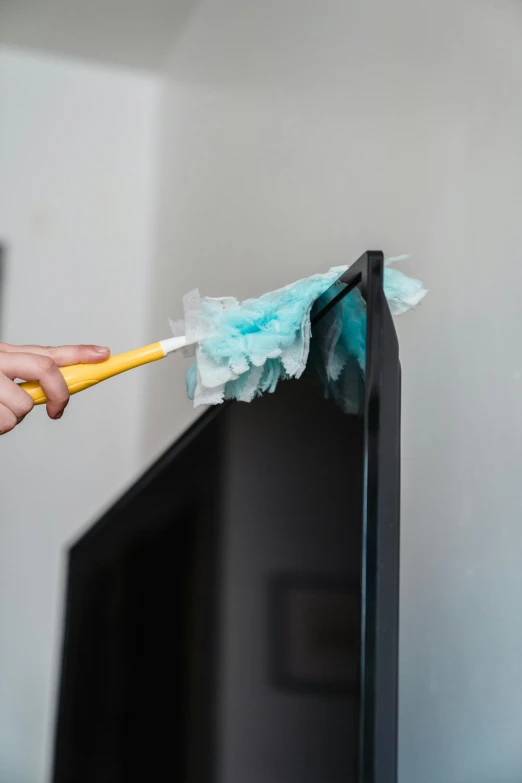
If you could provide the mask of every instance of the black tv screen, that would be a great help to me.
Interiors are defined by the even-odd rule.
[[[364,404],[359,415],[346,415],[307,378],[281,383],[276,391],[247,404],[233,403],[208,410],[104,516],[70,548],[53,783],[122,783],[165,780],[185,783],[395,783],[397,772],[397,684],[400,436],[400,369],[396,336],[383,291],[383,254],[369,251],[343,277],[339,297],[359,284],[368,307]]]

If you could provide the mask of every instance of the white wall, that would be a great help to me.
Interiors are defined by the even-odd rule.
[[[45,344],[97,342],[118,352],[144,343],[146,336],[148,266],[151,262],[157,136],[160,96],[160,83],[148,76],[78,64],[2,49],[0,55],[0,239],[10,245],[1,324],[1,338],[15,343],[38,342]],[[18,429],[0,441],[0,780],[12,783],[42,783],[49,764],[54,717],[54,697],[61,627],[63,547],[127,484],[142,466],[140,443],[143,422],[142,369],[74,398],[60,423],[48,421],[44,410],[36,410]]]
[[[234,0],[203,4],[193,15],[171,58],[167,117],[162,144],[161,233],[155,287],[155,328],[159,330],[182,292],[197,284],[207,294],[255,295],[297,277],[353,260],[368,247],[412,255],[410,270],[422,277],[432,292],[424,306],[398,323],[404,370],[400,754],[400,783],[517,783],[522,772],[522,622],[522,525],[522,379],[520,306],[522,226],[522,6],[513,2],[389,3],[337,0],[247,4]],[[184,398],[181,359],[151,369],[147,450],[154,454],[193,416]]]

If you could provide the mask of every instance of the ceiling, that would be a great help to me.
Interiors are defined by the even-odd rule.
[[[0,0],[0,43],[73,57],[141,69],[157,71],[161,70],[172,47],[199,0]]]

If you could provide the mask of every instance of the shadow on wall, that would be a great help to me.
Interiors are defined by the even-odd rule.
[[[165,66],[168,53],[185,27],[198,4],[198,0],[93,0],[87,3],[67,0],[31,0],[21,3],[16,0],[2,0],[0,7],[0,43],[89,61],[161,72]]]
[[[220,0],[219,3],[202,2],[193,8],[188,21],[172,43],[167,70],[179,84],[202,85],[208,88],[253,90],[259,92],[327,93],[337,90],[346,93],[370,84],[377,72],[389,89],[378,96],[383,123],[394,122],[394,116],[403,109],[399,98],[403,78],[410,85],[415,76],[410,65],[415,58],[418,83],[423,82],[428,68],[440,70],[445,58],[453,59],[461,45],[479,42],[495,56],[507,45],[512,48],[513,66],[517,63],[518,32],[522,13],[518,3],[502,0],[494,6],[486,0],[464,0],[456,5],[450,0],[434,3],[429,0],[402,0],[391,5],[381,0],[356,1],[330,0],[318,4],[311,0],[268,0],[264,3],[244,3],[239,0]]]

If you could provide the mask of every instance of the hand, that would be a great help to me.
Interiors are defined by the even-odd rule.
[[[48,400],[46,406],[49,417],[53,419],[59,419],[69,401],[69,392],[65,381],[58,367],[81,363],[97,363],[109,359],[110,349],[91,345],[52,347],[30,346],[15,346],[0,342],[0,436],[11,430],[32,410],[34,404],[31,396],[16,383],[15,379],[39,382]]]

